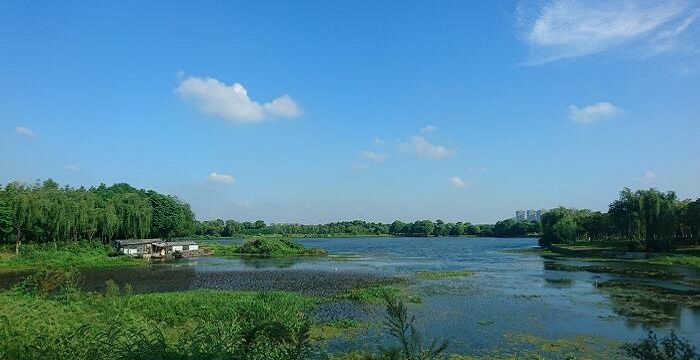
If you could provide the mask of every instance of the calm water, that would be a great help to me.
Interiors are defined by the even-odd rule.
[[[677,267],[672,270],[684,275],[684,282],[653,279],[624,277],[602,273],[596,274],[587,271],[565,272],[545,269],[545,263],[552,262],[536,254],[505,252],[504,250],[534,247],[537,239],[458,238],[335,238],[298,240],[306,246],[325,248],[333,256],[324,258],[252,259],[204,257],[151,266],[146,270],[142,268],[97,270],[86,273],[86,289],[99,290],[107,279],[114,279],[121,283],[131,283],[137,291],[168,291],[198,288],[227,288],[227,281],[213,281],[218,275],[241,271],[280,275],[297,271],[313,270],[318,272],[365,275],[400,276],[411,280],[409,290],[424,299],[421,304],[411,305],[421,330],[433,337],[448,338],[453,352],[477,352],[508,344],[508,336],[515,334],[528,334],[549,338],[558,338],[592,334],[606,340],[623,341],[636,340],[642,336],[642,325],[614,313],[609,298],[595,286],[596,276],[600,277],[598,281],[619,278],[671,287],[687,287],[689,283],[700,284],[700,272],[695,269]],[[669,309],[678,319],[656,326],[664,331],[671,328],[700,346],[700,311],[678,306]],[[321,316],[332,318],[357,317],[373,320],[381,316],[381,307],[340,304],[334,309],[322,309]],[[466,269],[476,271],[474,276],[437,280],[420,280],[415,277],[416,271]],[[343,339],[331,342],[331,348],[365,347],[375,345],[377,336],[360,336],[349,339]],[[558,285],[544,280],[564,277],[572,279],[572,284]],[[607,267],[634,266],[627,263],[606,262]],[[586,262],[558,261],[563,264],[586,266]],[[240,284],[230,288],[240,289]]]

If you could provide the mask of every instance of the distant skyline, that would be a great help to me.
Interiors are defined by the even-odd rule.
[[[376,221],[431,219],[484,223],[513,217],[515,210],[560,206],[605,210],[623,187],[675,190],[680,198],[700,197],[700,1],[590,1],[560,0],[530,2],[307,1],[302,3],[281,1],[185,2],[175,1],[65,2],[45,3],[11,0],[0,3],[0,167],[0,183],[52,178],[62,184],[89,186],[122,182],[175,195],[190,203],[199,219],[221,218],[310,223],[358,219]]]

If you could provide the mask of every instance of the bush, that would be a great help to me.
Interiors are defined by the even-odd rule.
[[[307,248],[288,238],[254,238],[249,240],[248,240],[237,249],[238,253],[242,254],[268,256],[282,256],[305,255],[309,255],[322,256],[327,254],[325,250],[316,248]]]
[[[673,330],[667,337],[659,339],[652,329],[647,329],[647,337],[636,343],[629,343],[621,346],[626,355],[636,359],[645,360],[699,360],[700,356],[696,351],[695,347],[686,340],[678,337]]]

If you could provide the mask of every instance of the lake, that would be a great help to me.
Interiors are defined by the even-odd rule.
[[[619,342],[636,340],[643,336],[642,323],[620,309],[610,297],[612,293],[599,285],[611,280],[657,288],[695,291],[695,298],[700,284],[700,270],[683,267],[664,267],[608,261],[580,261],[547,258],[533,252],[512,250],[536,247],[538,240],[530,238],[357,238],[299,239],[302,245],[325,248],[333,256],[276,259],[203,257],[141,267],[84,271],[85,289],[100,291],[108,279],[132,284],[136,292],[171,291],[199,288],[283,290],[298,290],[319,295],[338,293],[352,288],[399,277],[405,279],[408,293],[420,297],[423,302],[410,305],[421,331],[429,337],[449,339],[451,352],[487,352],[495,348],[513,346],[537,346],[535,339],[577,338],[594,346],[615,346]],[[662,320],[654,322],[653,326],[664,331],[672,329],[700,346],[700,309],[680,304],[665,304]],[[320,307],[316,316],[329,320],[356,318],[376,323],[382,316],[382,305],[360,305],[344,302]],[[329,344],[331,349],[344,350],[378,345],[386,340],[374,327],[367,332],[332,340]],[[432,279],[415,275],[420,271],[462,270],[474,271],[470,276]],[[669,278],[657,274],[674,274]]]

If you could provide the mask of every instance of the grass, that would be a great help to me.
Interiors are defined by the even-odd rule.
[[[398,288],[382,285],[377,285],[368,287],[355,289],[351,290],[344,294],[339,297],[361,303],[376,303],[381,301],[388,296],[394,296],[400,292]]]
[[[124,256],[115,256],[114,250],[111,246],[96,242],[81,241],[83,242],[32,244],[23,244],[18,255],[14,255],[14,249],[0,248],[0,268],[11,268],[15,269],[53,267],[77,267],[82,268],[97,267],[142,265],[145,261]]]
[[[217,256],[231,256],[240,255],[255,256],[274,257],[297,256],[324,256],[328,254],[325,250],[318,248],[307,248],[291,239],[280,237],[257,237],[246,240],[242,245],[232,244],[223,244],[211,242],[203,243],[203,248],[210,250]]]
[[[196,358],[225,358],[268,359],[305,359],[310,348],[308,336],[310,324],[304,313],[315,303],[313,299],[299,294],[282,292],[240,292],[207,290],[135,295],[112,284],[106,294],[85,293],[78,291],[70,271],[58,270],[46,270],[37,273],[12,290],[0,292],[0,302],[3,310],[0,316],[0,359],[133,359],[142,358],[173,359]],[[306,354],[296,353],[303,350]]]
[[[627,249],[617,244],[595,244],[582,244],[568,245],[556,244],[555,250],[543,250],[540,254],[549,256],[568,257],[582,258],[585,260],[603,260],[612,259],[637,263],[644,263],[658,265],[678,265],[696,267],[700,267],[700,245],[687,246],[676,249],[672,252],[660,253],[651,253],[648,258],[638,259],[628,259],[620,258],[620,255],[626,253]],[[556,248],[563,249],[557,253]],[[617,255],[613,254],[620,253]]]
[[[700,267],[700,256],[683,254],[667,254],[663,255],[659,255],[653,256],[647,259],[636,260],[639,262],[660,265],[678,265],[696,267]]]
[[[476,272],[468,270],[445,270],[443,271],[418,271],[416,275],[418,278],[428,280],[433,280],[454,277],[464,277],[471,276]]]

